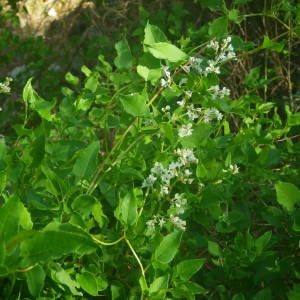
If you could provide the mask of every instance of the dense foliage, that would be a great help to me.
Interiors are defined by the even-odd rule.
[[[299,88],[296,83],[300,28],[300,6],[292,1],[250,1],[197,0],[188,6],[186,2],[172,1],[161,5],[160,13],[154,14],[159,1],[153,1],[153,6],[140,4],[136,7],[138,16],[127,27],[135,29],[126,35],[114,33],[115,39],[96,51],[92,40],[83,49],[80,68],[67,70],[62,76],[48,69],[50,49],[40,37],[24,43],[36,58],[31,66],[12,80],[4,76],[0,88],[3,97],[0,148],[0,291],[1,299],[221,299],[284,299],[295,300],[300,298],[300,191],[299,187],[300,149],[299,139],[300,135]],[[24,45],[22,40],[9,38],[8,29],[3,29],[7,34],[0,37],[2,52],[8,39],[19,50]],[[25,80],[22,95],[23,106],[18,100],[17,89]],[[93,49],[90,60],[83,62],[88,49]],[[195,11],[201,10],[203,14],[199,25]],[[51,92],[51,81],[43,79],[55,78]],[[44,52],[37,54],[37,44]]]

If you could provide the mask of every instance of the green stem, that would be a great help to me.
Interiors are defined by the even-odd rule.
[[[130,124],[126,129],[122,135],[118,140],[111,150],[102,162],[100,166],[98,168],[92,180],[86,193],[86,194],[91,195],[97,186],[99,178],[99,176],[103,170],[106,164],[112,155],[115,151],[122,143],[128,133],[133,127],[138,118],[136,117]]]
[[[119,239],[113,242],[104,242],[99,240],[93,236],[92,235],[92,239],[97,243],[104,246],[112,246],[117,244],[124,239],[125,239],[125,236],[120,237]]]
[[[145,280],[145,273],[144,268],[137,254],[131,244],[129,240],[125,237],[125,241],[129,247],[134,256],[138,263],[140,267],[142,275],[144,278]]]

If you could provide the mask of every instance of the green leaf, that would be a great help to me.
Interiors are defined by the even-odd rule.
[[[118,207],[116,208],[115,215],[118,219],[124,223],[125,225],[130,226],[134,225],[136,223],[138,214],[137,213],[137,199],[134,194],[133,192],[127,192],[124,197],[120,197]]]
[[[144,44],[150,45],[148,44],[150,44],[162,42],[166,42],[168,41],[165,35],[157,26],[147,23],[147,24],[144,30],[145,35],[144,36]]]
[[[76,275],[76,279],[82,289],[92,296],[98,296],[98,287],[96,278],[93,273],[87,272],[86,271],[84,272]]]
[[[268,244],[270,240],[272,235],[272,231],[268,231],[266,232],[255,240],[255,246],[257,250],[257,254],[261,254],[264,249],[265,249]]]
[[[93,208],[95,203],[96,203],[96,199],[93,196],[89,195],[78,195],[73,201],[71,205],[72,209],[76,212],[77,212],[81,215],[88,217],[92,211]]]
[[[220,38],[225,36],[228,32],[227,33],[228,20],[226,16],[222,16],[213,20],[209,25],[208,34],[212,37]]]
[[[219,246],[216,242],[212,241],[208,241],[208,249],[209,253],[213,255],[213,256],[217,256],[217,257],[221,256],[221,252]]]
[[[149,292],[150,296],[153,296],[158,295],[162,298],[159,299],[164,299],[168,286],[169,280],[169,274],[166,274],[166,275],[156,278],[151,284],[149,288]]]
[[[150,53],[155,57],[159,59],[165,59],[171,62],[177,62],[185,60],[187,57],[186,53],[185,53],[181,50],[175,46],[169,43],[165,42],[162,42],[158,43],[150,44],[146,45]]]
[[[153,69],[149,69],[148,67],[140,65],[138,65],[137,68],[137,73],[146,81],[154,81],[158,80],[161,76],[161,69],[159,68]]]
[[[140,76],[144,78],[145,81],[150,81],[154,83],[156,81],[161,78],[162,74],[160,62],[149,53],[145,53],[140,59],[137,68],[137,72]]]
[[[77,296],[82,296],[82,293],[77,290],[80,287],[78,283],[71,278],[70,274],[59,265],[57,264],[52,264],[51,267],[51,275],[53,280],[55,281],[59,284],[65,286],[67,286],[72,294],[72,295]]]
[[[81,68],[81,72],[84,73],[85,76],[88,77],[92,74],[92,72],[87,66],[83,65]]]
[[[79,83],[79,79],[78,77],[73,75],[71,72],[67,72],[65,76],[66,81],[75,86],[77,86]]]
[[[180,138],[179,138],[182,144],[185,148],[190,148],[202,146],[205,146],[209,140],[209,136],[211,135],[212,131],[212,125],[208,123],[202,123],[204,122],[197,124],[193,127],[193,130],[192,135]]]
[[[144,293],[148,293],[148,286],[146,280],[144,276],[142,276],[139,278],[139,282],[142,292]]]
[[[176,254],[178,250],[180,243],[182,235],[182,233],[178,231],[175,231],[165,236],[159,245],[156,249],[154,255],[154,259],[159,262],[163,264],[167,264],[172,261]]]
[[[55,104],[55,101],[51,103],[42,99],[33,88],[31,83],[33,78],[30,78],[27,82],[23,90],[23,98],[25,102],[25,103],[29,104],[29,107],[33,110],[37,112],[42,118],[47,120],[49,121],[53,120],[54,116],[54,115],[51,114],[51,111]]]
[[[45,262],[51,259],[57,259],[69,254],[75,254],[82,255],[91,253],[95,250],[96,246],[91,237],[84,231],[70,224],[50,223],[44,230],[36,234],[32,239],[26,240],[21,244],[21,255],[23,256],[22,265],[24,267],[40,262]]]
[[[95,171],[97,167],[97,158],[100,147],[100,145],[99,141],[93,141],[89,146],[84,149],[80,151],[79,155],[74,165],[72,170],[73,174],[78,178],[76,179],[85,179],[91,176]]]
[[[270,49],[280,53],[284,50],[284,41],[282,41],[279,43],[275,42],[271,40],[270,40],[268,36],[264,36],[263,44],[262,45],[262,49]]]
[[[235,9],[231,9],[233,10],[229,10],[228,13],[228,19],[233,22],[237,24],[242,23],[240,22],[244,19],[240,16],[240,14],[239,10]]]
[[[291,126],[296,126],[300,125],[300,112],[292,114],[290,114],[288,116],[288,125]]]
[[[195,294],[204,294],[206,291],[207,290],[203,287],[194,282],[189,281],[187,282],[175,282],[175,287],[172,291],[172,295],[178,299],[178,298],[183,299],[195,299]]]
[[[199,271],[202,267],[206,260],[207,259],[192,259],[188,260],[185,260],[180,262],[176,267],[176,273],[180,278],[180,279],[184,281],[188,281],[195,273]]]
[[[98,86],[99,80],[99,73],[93,72],[87,79],[84,86],[85,88],[86,89],[94,93],[96,90]]]
[[[123,106],[125,111],[129,114],[136,117],[137,116],[144,116],[149,115],[150,111],[148,106],[147,105],[148,98],[146,93],[138,94],[139,93],[134,93],[132,94],[120,97],[120,100]]]
[[[45,277],[46,277],[45,273],[42,267],[38,265],[32,269],[26,272],[25,275],[29,291],[32,296],[37,298],[40,294],[44,286]]]
[[[115,44],[115,48],[117,52],[117,56],[114,61],[115,64],[118,69],[123,69],[130,70],[132,67],[132,56],[127,40],[121,40]]]
[[[11,196],[7,201],[3,207],[0,207],[0,240],[6,242],[14,237],[19,231],[21,227],[26,230],[30,230],[33,226],[29,213],[17,196]]]
[[[287,209],[289,211],[293,211],[296,204],[300,203],[300,191],[294,184],[286,182],[277,182],[275,185],[277,197],[277,202]]]

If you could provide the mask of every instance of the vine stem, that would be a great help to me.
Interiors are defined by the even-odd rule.
[[[104,246],[112,246],[117,244],[124,239],[125,239],[125,236],[120,237],[119,239],[113,242],[104,242],[99,240],[93,236],[92,235],[92,239],[97,243]]]
[[[16,269],[16,272],[24,273],[29,271],[36,267],[38,264],[37,263],[35,264],[30,266],[22,269]]]
[[[99,240],[93,236],[91,236],[94,241],[99,244],[103,246],[112,246],[117,244],[123,240],[125,240],[126,243],[130,249],[138,264],[141,270],[142,276],[143,277],[145,282],[146,282],[145,274],[145,270],[138,255],[137,254],[132,245],[128,239],[125,234],[117,240],[113,242],[104,242]],[[20,270],[16,270],[19,272],[25,272],[30,270],[36,266],[30,266],[30,267]]]
[[[134,256],[138,263],[140,267],[142,275],[144,278],[145,280],[145,271],[143,266],[137,254],[131,244],[129,240],[125,237],[125,241],[129,247]]]

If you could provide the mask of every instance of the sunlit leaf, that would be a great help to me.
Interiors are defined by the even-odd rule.
[[[120,99],[125,111],[129,114],[133,116],[145,116],[149,114],[150,112],[149,108],[147,105],[148,98],[146,94],[144,93],[140,94],[138,93],[134,93],[129,95],[123,96]]]
[[[115,44],[115,48],[117,52],[117,56],[114,61],[114,62],[118,69],[123,69],[130,70],[132,67],[132,55],[127,40],[121,40]]]
[[[26,103],[28,103],[30,108],[38,113],[42,118],[47,120],[49,121],[53,120],[54,116],[51,112],[55,104],[55,101],[51,102],[46,101],[40,97],[37,93],[33,88],[31,83],[33,78],[30,78],[27,82],[23,90],[23,98]]]
[[[275,185],[278,203],[285,207],[288,211],[293,211],[296,204],[300,203],[300,191],[294,184],[286,182],[277,182]]]
[[[165,42],[161,42],[159,43],[149,44],[148,43],[147,48],[153,56],[159,59],[165,59],[171,62],[177,62],[185,60],[187,56],[184,52],[175,46],[169,43]]]
[[[178,231],[175,231],[165,236],[159,245],[156,249],[154,256],[155,260],[163,264],[167,264],[172,261],[176,254],[181,241],[182,233]]]

